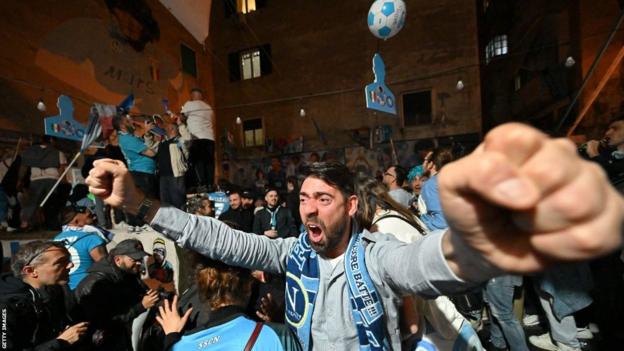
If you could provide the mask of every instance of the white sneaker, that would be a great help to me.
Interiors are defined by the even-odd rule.
[[[557,351],[559,350],[558,346],[553,343],[552,341],[549,333],[546,333],[538,336],[534,335],[529,337],[529,343],[532,345],[544,350],[551,351]]]
[[[539,325],[540,322],[539,317],[538,315],[533,315],[525,314],[522,320],[522,324],[527,327]]]
[[[589,323],[588,326],[589,330],[594,334],[598,334],[600,331],[598,325],[594,323]]]
[[[592,332],[589,328],[585,327],[586,328],[577,328],[577,333],[576,335],[577,339],[593,339],[593,337],[594,337]]]
[[[564,344],[557,342],[558,350],[561,351],[582,351],[581,348],[574,348]]]

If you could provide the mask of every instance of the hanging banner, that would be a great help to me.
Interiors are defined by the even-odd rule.
[[[381,57],[378,53],[375,53],[373,60],[373,72],[375,76],[374,82],[366,86],[365,89],[366,107],[369,109],[376,110],[396,115],[396,102],[394,94],[390,90],[385,83],[385,65]]]

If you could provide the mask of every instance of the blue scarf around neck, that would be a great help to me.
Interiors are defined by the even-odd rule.
[[[386,336],[383,305],[367,270],[365,259],[365,247],[362,240],[362,233],[352,233],[344,258],[345,274],[347,279],[353,317],[355,322],[361,351],[390,350],[389,342]],[[305,231],[300,235],[287,260],[286,289],[286,322],[299,338],[304,350],[312,350],[311,329],[311,323],[315,300],[318,292],[319,286],[320,271],[317,253],[311,247],[308,235]]]

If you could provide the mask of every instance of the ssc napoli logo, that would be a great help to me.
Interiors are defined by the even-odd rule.
[[[289,271],[286,275],[286,302],[288,306],[286,313],[286,319],[289,324],[296,328],[302,327],[306,320],[309,309],[309,298],[307,292],[300,279],[291,273]]]

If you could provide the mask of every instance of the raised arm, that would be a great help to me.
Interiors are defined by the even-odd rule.
[[[220,260],[228,264],[277,273],[281,273],[285,271],[286,258],[292,246],[296,242],[295,238],[283,240],[271,240],[265,237],[233,230],[222,222],[212,218],[188,214],[177,209],[169,207],[161,207],[157,200],[152,200],[151,206],[144,214],[145,221],[150,223],[154,229],[175,240],[182,246],[193,250],[214,259]],[[90,172],[87,182],[92,193],[103,198],[105,202],[114,207],[121,207],[125,211],[135,215],[139,213],[144,202],[145,197],[135,185],[125,165],[119,161],[107,159],[94,161],[94,167]]]
[[[172,207],[159,208],[151,223],[153,228],[176,241],[180,246],[188,248],[208,257],[222,261],[227,264],[275,273],[284,273],[286,260],[291,247],[296,243],[296,238],[282,239],[270,239],[266,236],[234,230],[219,220],[209,217],[192,215]]]
[[[442,240],[442,250],[453,271],[463,278],[469,280],[482,280],[479,267],[487,262],[507,271],[524,274],[544,269],[555,262],[585,260],[607,254],[621,246],[624,215],[624,200],[609,183],[604,172],[597,164],[580,159],[573,143],[565,139],[553,139],[530,127],[519,124],[509,124],[498,127],[489,133],[482,144],[470,155],[444,167],[439,175],[439,192],[444,214],[449,225],[449,231]],[[481,257],[483,262],[474,261],[470,257]]]
[[[576,148],[569,140],[553,139],[530,127],[518,124],[509,124],[493,129],[476,151],[466,157],[444,167],[439,176],[439,194],[449,230],[441,235],[431,235],[411,245],[379,243],[370,248],[372,256],[379,264],[380,276],[399,291],[432,294],[439,292],[452,292],[454,284],[459,281],[474,283],[482,282],[504,271],[522,274],[543,270],[557,262],[586,260],[607,254],[621,247],[624,219],[624,200],[609,183],[602,169],[594,163],[583,160],[577,155]]]

